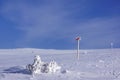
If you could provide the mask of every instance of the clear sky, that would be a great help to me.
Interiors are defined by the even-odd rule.
[[[31,48],[52,49],[74,49],[78,46],[76,46],[77,42],[75,39],[76,36],[81,36],[80,47],[80,48],[85,49],[93,49],[110,48],[110,43],[114,43],[113,47],[120,48],[120,0],[0,0],[0,48]]]

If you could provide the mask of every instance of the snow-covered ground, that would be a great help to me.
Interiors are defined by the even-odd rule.
[[[109,49],[85,50],[81,50],[80,53],[80,59],[78,60],[77,61],[76,50],[54,50],[34,49],[26,48],[24,49],[0,49],[0,80],[120,80],[120,49],[112,49],[114,50]],[[33,63],[33,60],[35,55],[40,55],[42,60],[42,61],[47,62],[54,60],[62,67],[61,72],[57,73],[45,73],[39,74],[32,76],[26,69],[26,65],[29,64]]]

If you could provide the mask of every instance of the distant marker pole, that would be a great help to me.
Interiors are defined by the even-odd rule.
[[[80,44],[80,40],[81,40],[79,36],[77,38],[76,36],[77,44],[77,58],[79,61],[79,52]]]
[[[111,50],[113,53],[113,45],[115,45],[111,42],[110,46],[111,44]]]
[[[111,41],[111,49],[113,49],[113,43]]]

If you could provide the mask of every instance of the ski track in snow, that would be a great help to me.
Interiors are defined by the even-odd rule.
[[[0,52],[0,80],[120,80],[120,49],[115,49],[111,50],[111,49],[85,50],[81,50],[80,53],[80,58],[78,61],[77,59],[75,50],[52,50],[36,49],[27,48],[23,49],[1,49]],[[51,62],[49,61],[55,60],[62,68],[60,73],[45,73],[34,75],[34,76],[29,73],[26,69],[26,65],[29,64],[33,63],[33,59],[35,55],[40,55],[42,59],[42,61],[47,62]]]

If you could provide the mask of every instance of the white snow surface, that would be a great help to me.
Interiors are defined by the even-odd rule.
[[[80,58],[81,59],[77,60],[77,55],[76,50],[62,50],[44,49],[38,49],[28,48],[24,48],[22,49],[0,49],[0,80],[120,80],[120,49],[103,49],[85,50],[80,50]],[[34,75],[34,76],[29,73],[26,69],[26,65],[29,64],[33,63],[33,60],[35,55],[40,55],[41,59],[45,62],[49,62],[53,60],[57,62],[61,67],[61,71],[58,73],[43,73]]]

